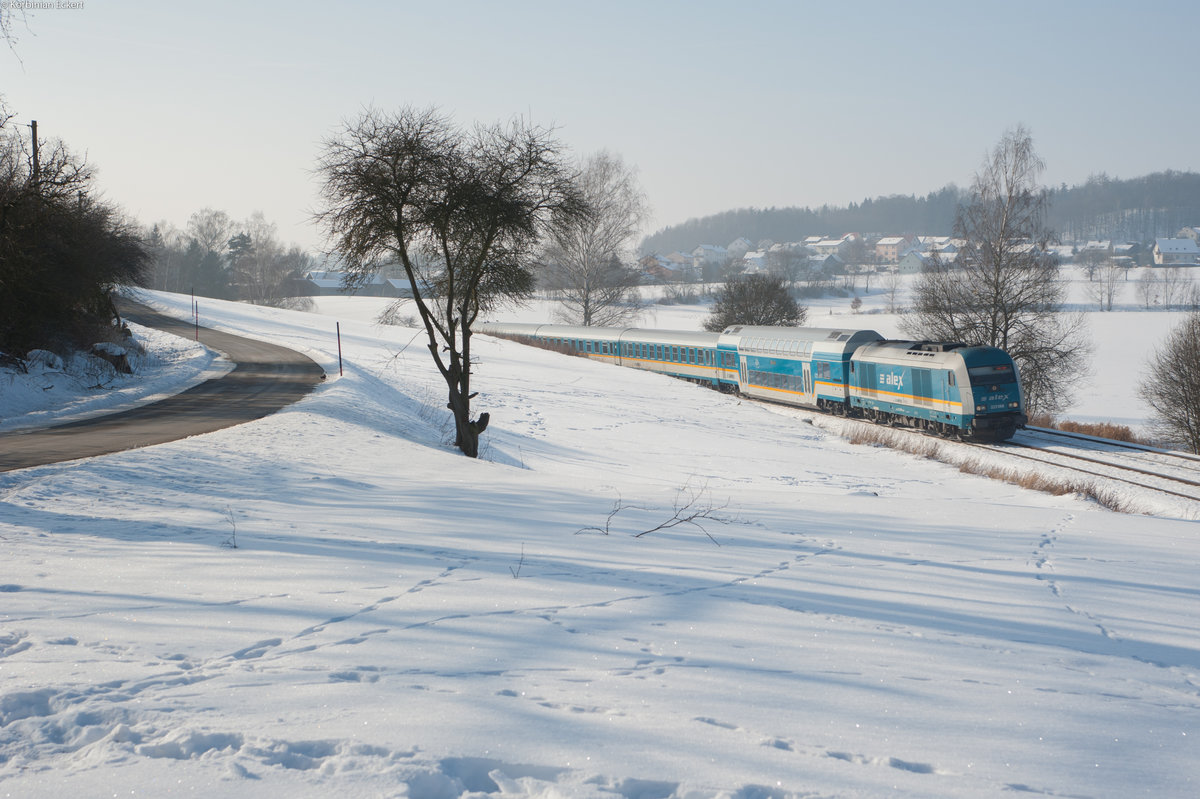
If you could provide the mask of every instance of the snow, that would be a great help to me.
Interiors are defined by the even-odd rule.
[[[234,429],[105,457],[0,474],[0,796],[457,797],[992,797],[1006,792],[1097,797],[1192,797],[1200,780],[1200,673],[1197,521],[1111,513],[1079,498],[1034,493],[891,450],[852,445],[820,428],[693,385],[479,336],[476,408],[492,413],[481,460],[454,454],[440,384],[416,330],[373,324],[379,300],[320,297],[320,315],[208,301],[200,309],[204,323],[292,346],[315,358],[330,377],[313,395],[278,414]],[[215,361],[190,343],[137,330],[148,351],[135,395],[194,380]],[[1154,346],[1167,313],[1091,314],[1097,343],[1128,342],[1123,354]],[[1101,359],[1094,378],[1107,400],[1081,399],[1084,414],[1145,418],[1128,393],[1129,367]],[[845,298],[813,307],[809,320],[893,330],[887,314],[851,315]],[[646,326],[696,328],[698,307],[660,306]],[[639,537],[689,502],[707,518]],[[187,319],[190,298],[147,292],[153,306]],[[7,386],[0,402],[6,425],[36,411],[11,403]],[[550,311],[536,304],[505,318],[531,320]],[[339,376],[334,319],[340,323],[345,375]]]
[[[131,323],[130,328],[144,352],[104,342],[97,346],[113,354],[127,353],[135,373],[131,378],[120,375],[107,362],[79,353],[65,363],[56,355],[43,351],[35,351],[40,357],[28,358],[28,373],[24,374],[11,370],[0,370],[0,432],[64,423],[149,403],[229,372],[234,366],[218,354],[184,339]]]

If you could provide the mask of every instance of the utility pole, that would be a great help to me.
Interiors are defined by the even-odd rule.
[[[37,120],[32,120],[30,126],[32,133],[32,182],[35,188],[39,185],[40,171],[37,126]]]

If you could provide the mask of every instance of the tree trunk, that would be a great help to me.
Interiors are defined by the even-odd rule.
[[[479,436],[488,426],[491,416],[487,413],[483,413],[475,420],[470,420],[470,409],[469,396],[463,393],[459,386],[452,386],[449,393],[449,401],[447,406],[452,412],[454,418],[456,430],[456,438],[455,445],[464,455],[477,459],[479,452]]]

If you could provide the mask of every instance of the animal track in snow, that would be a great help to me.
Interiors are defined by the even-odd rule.
[[[827,756],[831,758],[861,765],[882,766],[917,774],[949,774],[949,772],[942,771],[930,764],[905,760],[894,757],[867,757],[862,755],[836,751],[827,751]]]

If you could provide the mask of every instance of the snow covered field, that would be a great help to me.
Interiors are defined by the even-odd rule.
[[[1076,498],[1036,494],[893,451],[851,445],[814,427],[697,386],[480,337],[477,409],[493,415],[479,462],[453,454],[440,382],[415,330],[374,325],[378,301],[335,297],[312,315],[203,300],[206,323],[294,347],[316,359],[331,377],[313,396],[270,418],[229,430],[119,455],[0,475],[0,796],[463,797],[989,797],[1008,793],[1084,797],[1194,797],[1200,780],[1199,524],[1194,520],[1118,515]],[[1071,417],[1143,421],[1128,384],[1131,371],[1102,348],[1148,352],[1180,315],[1144,312],[1091,315],[1098,351],[1093,386]],[[887,314],[851,316],[847,299],[813,306],[809,323],[863,326],[894,334]],[[162,379],[194,380],[210,363],[150,338]],[[689,501],[712,518],[637,538]],[[646,326],[695,328],[700,308],[660,308]],[[189,298],[150,293],[151,305],[187,317]],[[334,319],[340,320],[346,372],[338,378]],[[548,311],[536,305],[508,318],[532,319]]]

